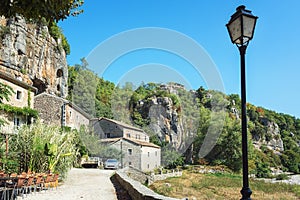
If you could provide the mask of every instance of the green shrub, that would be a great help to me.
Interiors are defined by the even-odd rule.
[[[276,180],[287,180],[291,178],[287,175],[288,174],[283,173],[281,174],[280,174],[276,176]]]

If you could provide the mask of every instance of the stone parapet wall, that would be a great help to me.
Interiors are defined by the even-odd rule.
[[[163,180],[164,180],[171,177],[178,177],[182,176],[182,171],[178,170],[173,170],[170,172],[163,173],[163,171],[160,171],[162,172],[158,174],[154,174],[153,171],[150,175],[140,170],[130,166],[130,167],[124,169],[124,170],[129,177],[143,184],[147,184],[149,185],[156,181]]]
[[[133,200],[177,200],[179,199],[168,197],[166,197],[162,195],[160,195],[156,193],[140,183],[140,182],[134,180],[128,177],[125,172],[121,171],[117,171],[114,175],[124,189],[126,190]]]

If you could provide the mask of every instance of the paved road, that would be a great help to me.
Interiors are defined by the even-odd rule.
[[[115,189],[111,181],[110,182],[110,177],[114,171],[112,170],[87,169],[86,169],[72,169],[69,173],[68,177],[64,183],[56,189],[51,189],[47,191],[37,192],[36,194],[32,194],[28,195],[26,199],[31,200],[51,200],[55,199],[64,200],[117,200],[117,197]]]

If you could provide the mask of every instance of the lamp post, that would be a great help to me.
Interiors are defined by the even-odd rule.
[[[248,171],[248,152],[247,129],[246,104],[246,92],[245,69],[245,55],[247,46],[249,42],[253,37],[256,21],[258,17],[252,15],[251,11],[245,9],[245,6],[241,5],[241,6],[237,7],[236,12],[232,15],[230,20],[226,26],[228,30],[232,43],[236,44],[238,48],[240,53],[241,75],[241,99],[242,121],[242,150],[243,172],[243,186],[241,192],[242,196],[242,200],[251,200],[250,196],[251,196],[252,192],[249,186]]]

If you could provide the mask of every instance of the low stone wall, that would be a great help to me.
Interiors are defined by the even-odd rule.
[[[160,195],[156,193],[140,183],[140,182],[134,180],[128,177],[125,172],[120,170],[115,173],[115,175],[114,175],[124,189],[126,190],[133,200],[179,200],[179,199],[167,197]]]
[[[164,180],[171,177],[177,177],[182,176],[182,171],[176,170],[169,171],[164,173],[162,170],[159,174],[157,174],[151,173],[150,175],[140,170],[130,166],[131,167],[124,168],[123,172],[126,172],[127,175],[134,180],[135,180],[143,184],[147,184],[150,185],[154,182],[160,180]]]
[[[178,177],[182,176],[182,171],[176,170],[172,170],[172,172],[157,174],[151,174],[150,177],[148,184],[151,184],[156,181],[160,180],[164,180],[171,177]]]

